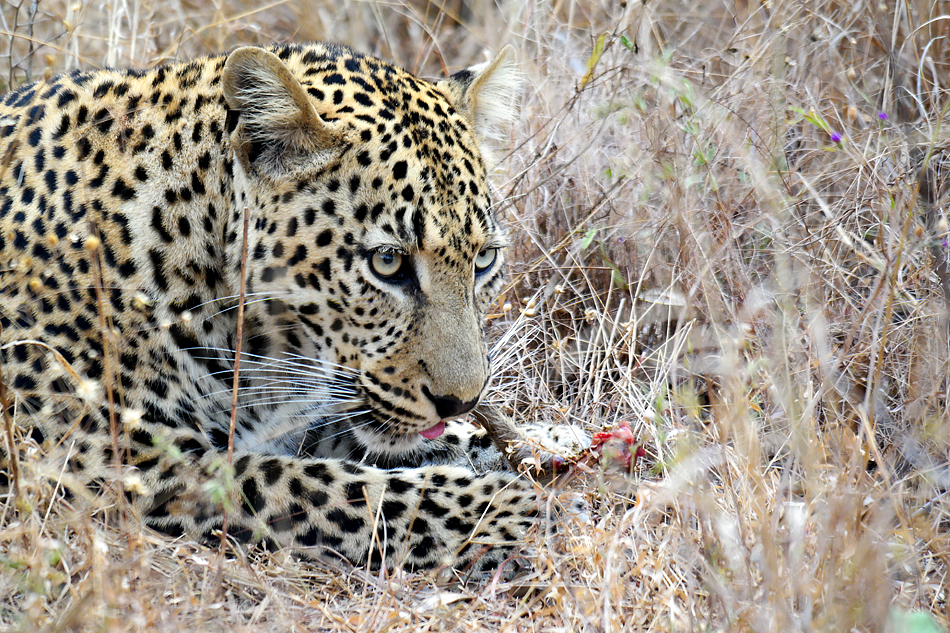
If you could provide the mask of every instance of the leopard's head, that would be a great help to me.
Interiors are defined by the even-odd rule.
[[[361,409],[370,412],[354,432],[366,446],[379,453],[400,453],[441,434],[445,420],[462,415],[476,405],[489,380],[490,366],[483,330],[485,311],[501,289],[506,235],[494,217],[486,174],[485,144],[502,122],[513,118],[519,80],[510,47],[491,61],[433,83],[378,60],[342,48],[326,47],[322,56],[310,47],[278,56],[261,48],[242,48],[229,55],[222,80],[228,106],[237,204],[248,209],[250,225],[245,272],[249,297],[266,297],[268,355],[293,354],[352,369]],[[240,270],[240,237],[233,230],[229,240],[231,269]]]

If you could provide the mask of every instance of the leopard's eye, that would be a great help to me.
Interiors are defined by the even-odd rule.
[[[388,280],[396,278],[400,273],[403,267],[404,257],[402,254],[391,250],[382,250],[374,252],[371,258],[370,263],[374,273],[384,280]]]
[[[488,248],[479,252],[474,260],[475,272],[476,274],[480,274],[488,270],[494,263],[497,257],[498,252],[498,248]]]

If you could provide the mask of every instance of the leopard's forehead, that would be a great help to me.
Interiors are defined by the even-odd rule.
[[[486,169],[470,121],[453,106],[450,96],[437,84],[416,77],[398,67],[340,46],[286,47],[274,50],[305,88],[323,121],[348,127],[352,144],[343,154],[339,178],[330,173],[327,182],[331,190],[349,188],[354,195],[360,189],[380,192],[374,201],[367,199],[365,209],[356,204],[355,216],[364,221],[372,242],[379,246],[389,245],[404,251],[450,249],[466,259],[485,245],[500,245],[505,241],[491,211],[486,181]]]
[[[416,77],[400,68],[342,47],[319,46],[303,48],[283,48],[275,51],[309,94],[318,113],[327,123],[340,122],[353,130],[353,143],[376,146],[374,152],[364,148],[366,154],[359,156],[359,163],[365,166],[373,162],[388,162],[400,149],[411,150],[408,154],[431,167],[456,173],[462,170],[473,172],[482,162],[469,122],[453,105],[450,97],[437,84]],[[469,166],[455,165],[455,161],[468,162]]]
[[[332,104],[327,111],[342,115],[352,115],[374,125],[377,118],[367,119],[361,115],[369,112],[383,120],[392,121],[397,118],[397,111],[410,109],[422,112],[431,111],[432,119],[447,119],[454,110],[447,95],[432,82],[416,77],[399,67],[376,58],[365,56],[346,47],[315,44],[317,45],[276,47],[271,49],[320,104]]]

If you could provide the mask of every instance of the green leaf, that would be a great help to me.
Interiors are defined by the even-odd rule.
[[[590,245],[593,241],[596,234],[596,228],[592,228],[587,231],[581,243],[582,249],[586,250]]]
[[[594,71],[598,62],[604,52],[606,39],[606,34],[602,34],[598,38],[595,44],[592,54],[588,60],[586,66],[586,72],[580,83],[580,89],[585,88],[588,83],[592,80]]]
[[[624,277],[617,268],[613,268],[611,276],[614,284],[619,288],[625,291],[628,290],[629,286]]]
[[[633,50],[633,42],[625,35],[621,35],[620,38],[621,44],[629,50]]]
[[[806,111],[802,108],[798,107],[791,107],[790,109],[800,114],[808,122],[825,132],[829,132],[831,128],[823,118],[818,114],[812,111]]]
[[[889,614],[890,625],[892,625],[891,630],[898,631],[902,633],[945,633],[945,629],[940,626],[930,613],[919,611],[915,612],[892,609]]]
[[[626,280],[619,267],[607,257],[606,248],[602,242],[600,245],[600,254],[603,261],[611,270],[611,279],[614,284],[621,289],[626,291],[629,287]]]

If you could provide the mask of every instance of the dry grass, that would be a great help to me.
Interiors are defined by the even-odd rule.
[[[948,365],[947,194],[935,167],[950,165],[947,131],[950,2],[683,2],[423,0],[278,3],[256,10],[247,2],[142,1],[138,3],[44,2],[32,17],[29,2],[3,4],[6,79],[13,85],[58,69],[103,65],[141,66],[276,39],[335,39],[429,75],[464,67],[510,41],[521,51],[530,88],[495,179],[514,241],[511,285],[493,315],[491,331],[504,342],[493,402],[530,420],[566,420],[596,430],[627,421],[648,452],[634,476],[592,468],[567,487],[586,498],[589,514],[546,525],[530,538],[536,572],[511,584],[440,585],[428,577],[317,568],[285,556],[220,561],[210,552],[166,541],[130,525],[110,526],[82,500],[50,505],[53,492],[28,455],[22,465],[26,501],[0,509],[0,626],[20,631],[267,630],[929,631],[950,625],[947,590],[950,549]]]

